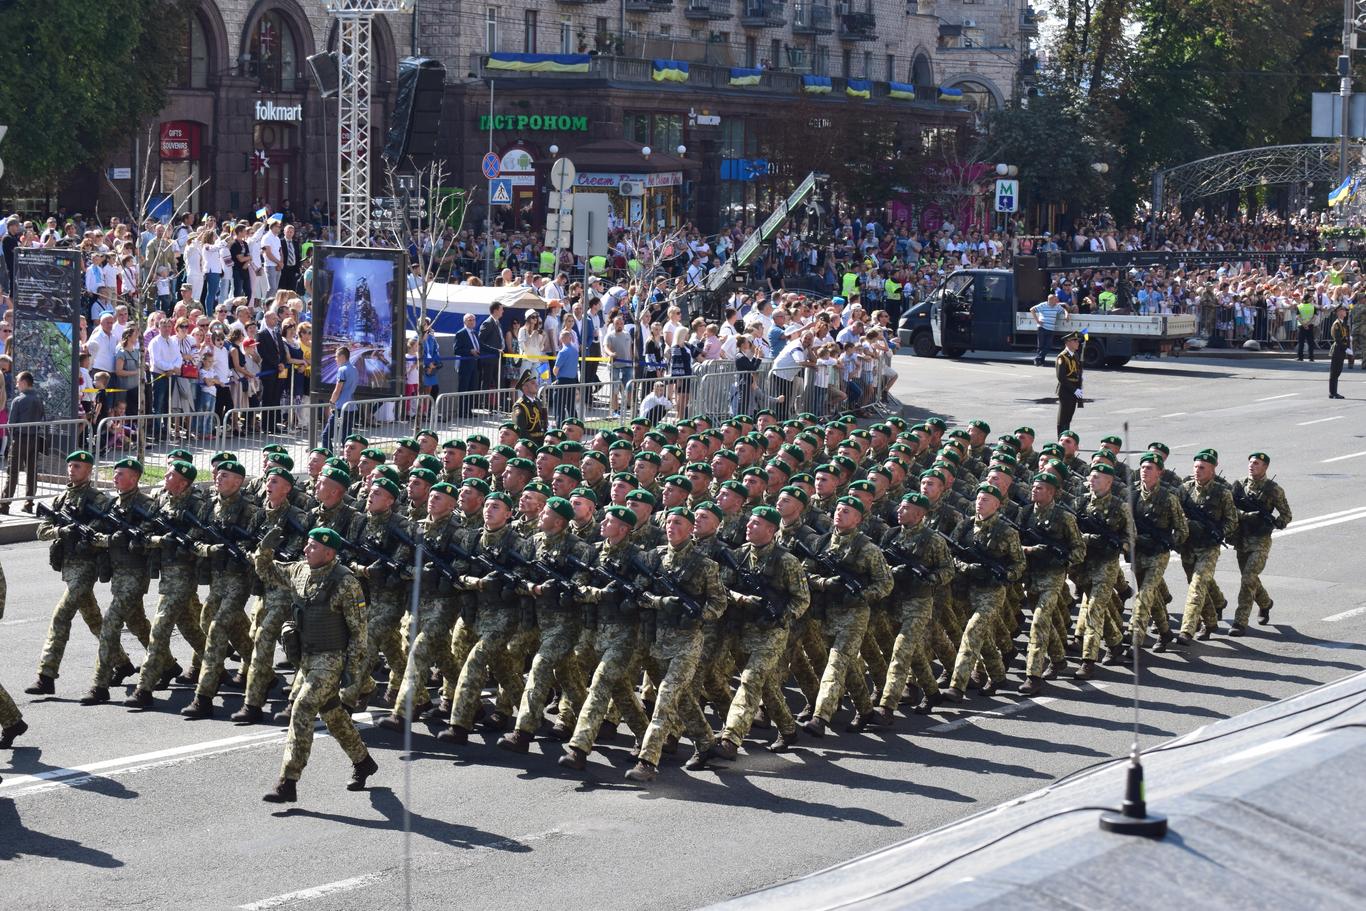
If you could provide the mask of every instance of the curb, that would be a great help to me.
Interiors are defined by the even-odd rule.
[[[0,522],[0,545],[32,542],[37,540],[37,533],[40,523],[35,520],[31,521],[20,520]]]

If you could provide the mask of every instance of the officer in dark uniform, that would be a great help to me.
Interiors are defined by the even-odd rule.
[[[1057,430],[1059,435],[1070,427],[1070,423],[1076,409],[1083,406],[1081,393],[1082,387],[1082,364],[1079,354],[1080,338],[1077,333],[1070,333],[1063,338],[1064,348],[1057,356],[1055,364],[1058,403]]]
[[[519,396],[512,409],[514,426],[519,437],[529,439],[539,448],[543,443],[548,424],[546,409],[538,399],[536,382],[530,370],[524,370],[518,381]]]

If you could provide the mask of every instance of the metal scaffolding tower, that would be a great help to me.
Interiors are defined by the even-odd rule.
[[[338,166],[337,209],[338,243],[343,246],[366,246],[371,242],[370,155],[372,136],[371,113],[372,21],[375,14],[407,11],[412,0],[331,0],[327,10],[338,19]]]
[[[1176,206],[1182,202],[1261,185],[1274,186],[1335,181],[1340,167],[1338,142],[1261,147],[1219,154],[1155,172],[1153,176],[1153,209],[1157,211]],[[1347,173],[1355,173],[1361,166],[1363,147],[1353,143],[1348,150]]]

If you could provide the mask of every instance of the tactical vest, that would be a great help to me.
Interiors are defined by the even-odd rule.
[[[700,626],[701,618],[688,616],[682,604],[674,604],[671,599],[666,605],[655,612],[656,628],[669,630],[682,629],[696,629]],[[706,599],[700,576],[689,572],[687,565],[666,570],[663,565],[661,556],[659,565],[654,569],[659,576],[667,575],[681,590],[690,596],[700,604]],[[706,559],[693,550],[684,558],[686,563],[691,563],[698,559]]]
[[[771,552],[757,571],[764,585],[762,595],[765,604],[744,608],[744,622],[763,627],[771,627],[775,625],[771,618],[775,616],[781,618],[786,617],[791,593],[784,588],[781,570],[781,561],[789,552],[779,544],[775,544]]]
[[[293,607],[293,617],[298,630],[302,654],[309,655],[345,651],[349,642],[349,629],[344,614],[331,608],[332,602],[339,586],[348,571],[343,565],[337,564],[312,594],[304,599],[296,598]]]
[[[624,624],[633,624],[637,621],[639,606],[631,598],[618,594],[604,596],[597,605],[597,618],[602,621]],[[628,566],[641,551],[629,543],[614,552],[608,553],[605,544],[598,552],[598,563],[616,575],[631,581],[638,574]],[[600,578],[597,583],[606,584]]]

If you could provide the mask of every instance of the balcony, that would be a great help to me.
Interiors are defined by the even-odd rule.
[[[578,6],[605,3],[607,0],[557,0],[557,2],[563,5]]]
[[[1019,24],[1019,33],[1021,37],[1031,38],[1039,36],[1039,14],[1032,8],[1027,8],[1020,11]]]
[[[731,0],[686,0],[686,6],[684,12],[686,18],[692,20],[726,20],[732,18],[733,10]]]
[[[794,35],[827,35],[834,33],[834,24],[831,7],[827,4],[822,3],[798,2],[794,8],[792,30]]]
[[[741,26],[747,28],[771,28],[782,27],[786,21],[783,8],[784,4],[778,0],[743,0],[740,12]]]
[[[869,12],[850,12],[840,16],[839,40],[848,42],[876,40],[876,16]]]
[[[673,0],[624,0],[625,12],[630,13],[646,14],[657,12],[666,12],[672,9]]]

